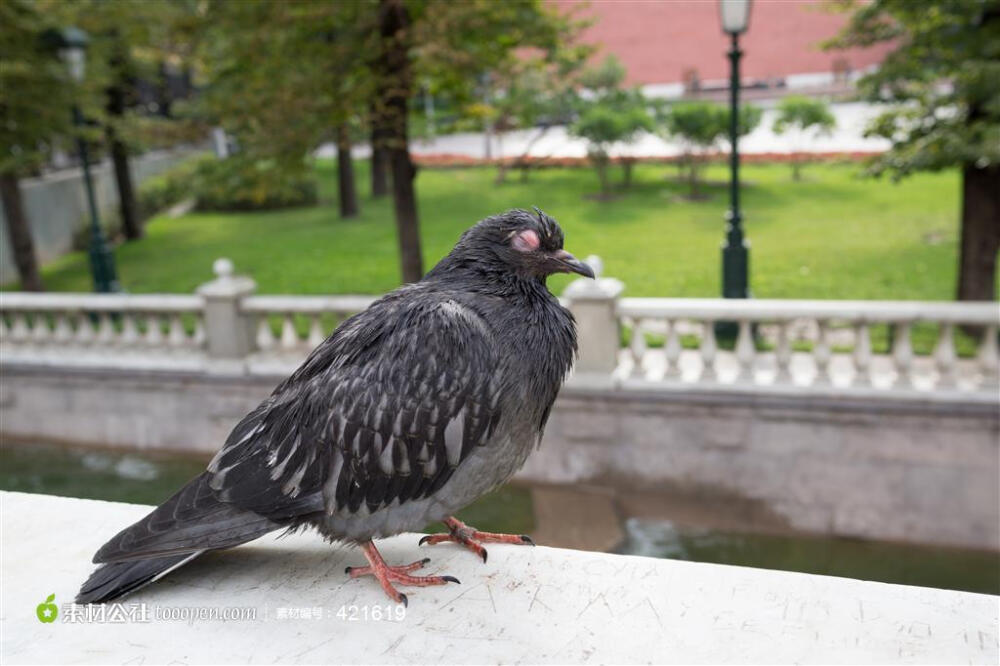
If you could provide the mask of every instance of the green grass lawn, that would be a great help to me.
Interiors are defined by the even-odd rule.
[[[917,175],[900,183],[859,178],[857,164],[822,164],[807,168],[805,182],[793,183],[786,164],[745,166],[744,205],[747,233],[751,243],[751,282],[754,296],[775,298],[952,300],[956,274],[960,182],[956,171]],[[604,259],[606,275],[623,279],[631,296],[711,297],[720,294],[719,246],[723,236],[723,215],[727,205],[725,165],[707,168],[709,200],[693,202],[684,199],[685,186],[673,182],[675,168],[661,165],[638,165],[632,190],[608,202],[588,197],[598,188],[593,171],[582,168],[558,168],[533,173],[529,182],[521,184],[516,173],[508,185],[494,185],[494,168],[421,169],[417,182],[426,269],[448,251],[462,231],[480,218],[510,208],[536,205],[557,218],[566,232],[568,249],[581,257],[596,253]],[[363,200],[361,217],[347,222],[337,216],[334,166],[324,161],[318,165],[322,203],[319,207],[260,213],[193,213],[177,219],[157,218],[150,222],[146,239],[117,247],[116,254],[122,285],[131,292],[189,292],[211,277],[212,260],[224,255],[234,261],[238,272],[252,275],[262,293],[383,293],[400,283],[391,200]],[[44,267],[45,284],[50,291],[87,291],[90,285],[86,254],[77,252]],[[367,163],[360,163],[357,175],[363,193],[367,191]],[[552,289],[559,292],[569,280],[561,275],[552,281]]]

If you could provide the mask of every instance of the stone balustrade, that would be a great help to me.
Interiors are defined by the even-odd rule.
[[[257,319],[255,341],[257,349],[262,352],[277,351],[307,353],[324,340],[335,327],[348,317],[367,308],[378,297],[345,295],[347,296],[254,296],[244,299],[241,305],[241,311]],[[304,336],[300,334],[299,321],[305,323],[307,332]],[[274,318],[280,319],[280,328],[276,335],[273,323]]]
[[[623,381],[770,385],[896,388],[990,390],[997,386],[997,321],[999,317],[997,303],[937,303],[913,302],[682,299],[621,298],[616,310],[623,326],[631,332],[629,347],[622,353],[616,373]],[[730,364],[720,367],[715,328],[719,322],[731,322],[737,334]],[[980,329],[975,344],[979,347],[973,360],[958,359],[954,332],[964,326]],[[917,359],[912,341],[913,327],[926,324],[939,330],[928,330],[936,338],[931,355]],[[873,327],[884,325],[892,332],[888,353],[876,354],[873,349]],[[647,342],[650,334],[662,337],[662,349],[653,351]],[[688,338],[690,351],[681,341]]]
[[[1000,391],[997,386],[998,304],[625,298],[621,281],[604,277],[573,281],[561,296],[579,323],[579,359],[553,410],[542,448],[529,459],[519,478],[540,482],[607,484],[709,495],[751,511],[740,520],[825,534],[1000,549],[1000,502],[996,473],[1000,451]],[[239,420],[300,364],[305,355],[346,317],[369,306],[374,296],[257,296],[252,279],[234,274],[231,262],[219,260],[215,278],[190,295],[0,294],[0,436],[26,440],[213,453]],[[719,323],[729,324],[730,338],[715,334]]]
[[[917,302],[623,298],[624,285],[618,280],[603,277],[572,282],[561,298],[579,320],[580,355],[573,382],[621,390],[673,389],[687,387],[772,391],[919,393],[925,395],[961,394],[995,401],[998,387],[998,328],[1000,313],[997,303],[939,303]],[[214,266],[217,277],[190,295],[116,295],[3,293],[0,297],[0,335],[3,361],[54,363],[67,356],[74,364],[167,363],[183,360],[190,367],[203,367],[224,359],[251,372],[263,366],[269,372],[289,371],[345,318],[366,308],[376,297],[365,295],[315,296],[256,295],[252,279],[234,275],[232,263],[222,258]],[[715,331],[723,323],[735,334],[726,346]],[[600,270],[599,258],[588,258]]]
[[[206,341],[203,318],[204,300],[198,295],[137,295],[117,294],[3,293],[0,297],[0,334],[5,343],[12,346],[76,346],[88,348],[200,349]]]

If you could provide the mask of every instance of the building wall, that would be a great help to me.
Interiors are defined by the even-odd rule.
[[[627,68],[629,84],[647,85],[683,82],[687,70],[696,70],[701,81],[727,79],[730,66],[725,55],[729,48],[729,37],[721,32],[717,0],[675,0],[671,1],[621,0],[582,3],[575,0],[550,0],[559,10],[594,20],[593,24],[584,31],[582,41],[601,47],[595,58],[602,59],[608,54],[615,54]],[[748,31],[741,38],[743,77],[759,79],[783,78],[795,75],[832,72],[838,59],[843,59],[852,70],[861,71],[881,62],[888,50],[888,46],[825,52],[819,44],[836,34],[846,22],[846,15],[831,12],[824,3],[815,1],[758,1],[753,3]]]
[[[82,169],[74,168],[36,178],[21,179],[20,186],[26,215],[28,219],[35,245],[36,256],[42,264],[54,260],[72,249],[74,234],[90,223]],[[155,151],[130,160],[134,184],[138,185],[147,179],[166,170],[192,154],[190,149],[172,151]],[[118,196],[110,161],[104,161],[92,169],[98,205],[102,216],[117,214]],[[0,284],[7,284],[18,279],[4,212],[0,208]]]
[[[756,505],[773,522],[775,516],[790,527],[828,534],[1000,549],[1000,498],[998,492],[1000,417],[995,406],[877,398],[773,396],[749,391],[743,394],[701,390],[647,393],[567,387],[557,402],[542,444],[520,475],[522,479],[555,483],[602,483],[630,489],[671,490],[711,500],[721,496]],[[55,440],[81,444],[210,453],[217,450],[237,421],[269,393],[281,377],[229,374],[28,368],[7,365],[0,383],[0,435],[30,441]]]

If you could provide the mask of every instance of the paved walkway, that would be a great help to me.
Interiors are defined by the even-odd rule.
[[[747,155],[786,154],[800,152],[829,153],[882,152],[888,148],[888,141],[863,137],[864,126],[878,113],[877,107],[861,103],[845,103],[830,106],[837,120],[837,128],[829,136],[804,140],[791,133],[779,137],[771,129],[777,113],[773,106],[765,107],[761,123],[755,131],[740,140],[740,152]],[[411,142],[411,153],[420,156],[447,155],[483,159],[487,154],[486,139],[483,133],[460,133],[437,137],[431,140],[415,140]],[[568,135],[565,127],[559,126],[550,128],[532,147],[529,154],[533,157],[570,158],[586,157],[586,142]],[[683,146],[675,140],[666,140],[654,135],[645,135],[632,145],[619,147],[613,152],[617,155],[644,157],[672,157],[683,153]],[[521,156],[539,130],[533,129],[508,132],[502,137],[491,137],[489,153],[492,158]],[[317,154],[322,157],[333,157],[337,153],[334,144],[326,144],[319,149]],[[354,153],[356,157],[366,157],[370,154],[367,146],[359,146]]]

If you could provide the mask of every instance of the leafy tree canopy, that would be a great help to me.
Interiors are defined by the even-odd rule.
[[[620,89],[626,77],[626,71],[624,66],[615,55],[608,55],[601,63],[584,71],[580,78],[580,82],[583,87],[598,95]]]
[[[178,127],[176,115],[170,120],[150,114],[148,109],[138,110],[137,86],[140,80],[160,85],[167,65],[177,70],[195,70],[194,52],[196,33],[193,29],[202,10],[199,0],[73,0],[32,0],[32,4],[44,16],[49,27],[76,26],[89,35],[85,78],[73,93],[87,120],[96,125],[109,126],[134,149],[140,149],[145,144],[173,136],[189,139],[204,136],[202,127]],[[109,89],[118,88],[124,96],[125,109],[113,114],[108,108]],[[91,138],[96,139],[98,133],[91,131]]]
[[[696,101],[676,103],[658,112],[658,125],[662,134],[676,137],[694,146],[704,149],[709,149],[728,138],[730,113],[729,108],[723,105],[709,102]],[[740,109],[738,121],[738,130],[740,137],[748,134],[759,125],[763,113],[758,107],[751,105],[743,105]]]
[[[43,161],[55,135],[70,132],[70,111],[73,89],[65,67],[52,52],[43,47],[40,36],[50,26],[34,4],[27,0],[4,0],[0,5],[0,171],[22,173],[33,168]]]
[[[790,129],[802,131],[812,131],[816,133],[829,133],[836,125],[836,120],[826,103],[820,100],[803,96],[792,96],[784,97],[778,105],[778,116],[773,125],[774,132],[781,135]]]
[[[645,99],[635,90],[627,90],[604,95],[585,105],[576,121],[571,128],[571,133],[587,140],[592,153],[606,153],[614,143],[629,143],[635,140],[642,131],[652,131],[652,121],[645,107]]]
[[[588,152],[597,155],[606,155],[613,143],[629,143],[635,140],[641,132],[653,130],[653,124],[647,108],[647,101],[638,88],[626,89],[621,88],[625,75],[625,68],[615,56],[609,56],[598,65],[583,72],[580,77],[580,82],[585,88],[578,101],[578,118],[570,128],[570,133],[588,140]]]
[[[872,163],[872,173],[888,172],[898,178],[917,170],[936,170],[962,164],[977,164],[980,169],[1000,163],[1000,55],[1000,4],[995,0],[938,0],[931,4],[906,0],[874,0],[864,4],[851,0],[841,0],[839,8],[854,11],[842,32],[827,44],[828,48],[864,47],[887,42],[896,44],[878,69],[859,80],[859,90],[867,101],[889,103],[894,107],[877,116],[866,133],[890,140],[892,148]]]

